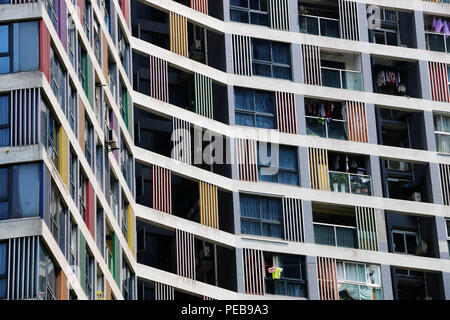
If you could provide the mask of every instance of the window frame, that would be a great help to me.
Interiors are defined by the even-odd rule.
[[[252,72],[254,76],[270,77],[263,75],[258,74],[255,70],[255,65],[261,65],[270,67],[270,71],[271,73],[270,78],[286,80],[292,80],[292,58],[291,45],[290,43],[286,43],[256,38],[251,38],[251,54]],[[274,63],[273,44],[276,43],[289,47],[289,56],[290,64],[286,64],[275,62]],[[255,42],[266,43],[270,45],[270,60],[262,60],[254,58],[254,50]],[[284,78],[274,77],[274,68],[284,68],[289,69],[289,78]]]
[[[338,261],[337,264],[342,264],[342,268],[344,280],[337,278],[338,287],[340,283],[341,284],[345,284],[354,285],[358,286],[359,300],[361,300],[360,287],[362,286],[369,287],[375,289],[379,289],[383,298],[383,289],[381,275],[381,269],[379,265],[348,261]],[[357,272],[358,270],[357,265],[361,265],[364,266],[365,283],[359,281],[351,280],[347,280],[346,269],[347,264],[355,265]],[[370,276],[368,271],[370,267],[376,267],[378,272],[379,280],[379,284],[375,284],[370,282],[368,278]]]
[[[7,104],[8,114],[7,118],[8,122],[7,124],[0,124],[0,131],[3,130],[7,129],[8,131],[8,141],[6,145],[0,145],[0,147],[4,147],[12,145],[11,144],[11,99],[10,101],[11,97],[10,94],[0,94],[0,99],[4,98],[2,97],[7,97]]]
[[[2,23],[4,24],[0,24],[0,28],[2,26],[7,26],[8,30],[8,51],[6,52],[0,53],[0,58],[5,57],[9,57],[9,68],[8,72],[4,73],[0,73],[1,74],[5,74],[12,73],[14,64],[13,65],[14,49],[14,34],[13,30],[14,28],[12,27],[13,23]]]
[[[278,129],[276,111],[276,103],[273,105],[274,113],[261,112],[256,110],[256,95],[262,92],[270,94],[274,99],[275,103],[275,93],[268,91],[259,90],[248,88],[234,87],[234,94],[236,98],[236,90],[245,91],[251,92],[253,101],[252,104],[253,110],[243,109],[237,107],[235,102],[235,114],[252,115],[254,120],[254,127],[268,129]],[[273,128],[269,128],[257,126],[257,118],[260,117],[272,118],[274,124]],[[245,126],[249,126],[240,123],[236,125]]]
[[[258,4],[259,10],[257,9],[252,9],[250,4],[250,0],[248,0],[247,3],[247,7],[242,7],[235,5],[231,4],[231,0],[229,5],[230,9],[230,17],[232,16],[232,12],[234,11],[238,12],[247,13],[247,22],[243,22],[236,20],[232,20],[230,21],[236,22],[269,27],[270,25],[270,7],[267,0],[258,0]],[[267,24],[252,23],[252,17],[253,15],[264,16],[262,15],[266,16],[267,20]],[[263,11],[261,8],[261,1],[265,1],[267,9],[267,11]]]
[[[285,182],[280,182],[280,173],[295,173],[297,176],[297,182],[295,185],[299,185],[299,171],[298,158],[299,160],[298,153],[298,148],[293,146],[278,145],[278,151],[279,153],[278,158],[278,162],[277,173],[270,177],[276,177],[276,181],[262,180],[261,181],[273,183],[277,183],[289,185],[293,185],[295,184],[289,184]],[[286,150],[291,149],[295,150],[296,161],[295,165],[297,169],[288,168],[284,168],[280,166],[281,161],[280,160],[282,152],[282,148]],[[258,176],[260,179],[260,170],[263,168],[275,168],[272,163],[266,164],[261,164],[259,160],[260,160],[260,145],[258,142],[257,149],[257,156],[258,160],[257,162]],[[271,144],[267,144],[268,147],[271,147]],[[272,157],[272,149],[270,153]]]

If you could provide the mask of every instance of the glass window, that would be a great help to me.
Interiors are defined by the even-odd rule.
[[[258,178],[262,181],[282,183],[285,184],[298,185],[298,173],[297,152],[297,148],[279,145],[278,150],[275,148],[272,153],[272,147],[270,144],[266,144],[267,148],[267,152],[264,151],[264,146],[262,143],[258,143]],[[263,162],[269,161],[269,163],[263,163]],[[267,159],[263,158],[267,157]]]
[[[246,234],[259,235],[271,237],[282,238],[283,236],[281,200],[274,198],[262,197],[246,195],[240,195],[241,217],[241,233]]]
[[[0,95],[0,147],[5,146],[9,146],[10,144],[10,102],[9,95]]]
[[[14,49],[14,72],[22,72],[35,70],[39,70],[39,51],[40,47],[39,42],[40,37],[39,34],[40,33],[39,26],[39,21],[35,20],[36,21],[31,21],[16,23],[14,23],[14,42],[17,43],[18,41],[18,49],[16,46]],[[19,38],[17,42],[17,37]]]
[[[269,25],[268,11],[268,7],[267,0],[231,0],[230,5],[230,15],[231,21],[246,23],[265,26]]]
[[[11,187],[12,199],[10,218],[19,218],[39,216],[40,182],[40,165],[36,162],[31,164],[17,165],[12,167],[12,183]]]
[[[7,284],[7,242],[0,242],[0,299],[4,299],[6,298]]]
[[[275,97],[274,93],[270,92],[235,87],[235,109],[236,111],[235,124],[240,125],[258,127],[270,129],[274,129],[276,127],[275,112]]]
[[[11,34],[9,25],[0,25],[0,74],[5,74],[10,72],[11,68],[11,64],[10,55],[11,55],[10,40]]]
[[[252,58],[253,74],[261,76],[291,80],[291,62],[290,45],[285,43],[281,43],[258,39],[252,39]]]

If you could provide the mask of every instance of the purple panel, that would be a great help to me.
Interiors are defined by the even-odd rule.
[[[67,25],[67,13],[66,4],[64,0],[59,0],[58,25],[58,34],[61,41],[67,53],[67,38],[68,34]]]

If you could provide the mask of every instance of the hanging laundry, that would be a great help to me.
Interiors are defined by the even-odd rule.
[[[381,70],[381,71],[378,72],[377,79],[377,86],[379,86],[380,87],[385,85],[386,81],[386,79],[385,72]]]
[[[434,28],[435,28],[435,32],[438,33],[440,33],[443,26],[443,23],[441,18],[439,18],[436,22]]]
[[[272,267],[268,269],[268,272],[272,274],[272,279],[280,279],[281,273],[283,270],[283,268],[277,267]]]

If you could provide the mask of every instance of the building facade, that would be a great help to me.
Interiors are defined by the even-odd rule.
[[[450,299],[450,29],[450,5],[448,1],[294,0],[0,0],[0,26],[0,299],[138,299],[142,300],[249,299],[378,300]]]

